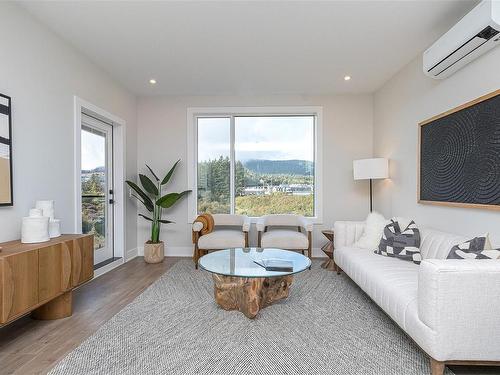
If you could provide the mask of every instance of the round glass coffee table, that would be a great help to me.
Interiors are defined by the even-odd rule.
[[[264,249],[258,248],[234,248],[212,252],[199,259],[199,265],[202,269],[212,273],[214,284],[214,294],[217,304],[226,310],[238,310],[251,319],[255,317],[261,309],[268,306],[277,301],[288,297],[290,286],[293,280],[293,275],[308,269],[311,265],[310,259],[299,253],[280,249],[268,248]],[[290,266],[287,271],[269,271],[257,263],[273,262],[277,260]]]

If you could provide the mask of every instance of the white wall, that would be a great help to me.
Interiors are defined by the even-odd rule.
[[[376,154],[391,159],[391,179],[377,185],[375,203],[377,208],[387,216],[398,215],[413,217],[419,223],[447,231],[475,235],[490,232],[500,243],[500,216],[498,211],[433,206],[417,204],[416,180],[417,176],[416,166],[417,158],[417,124],[426,119],[498,89],[500,85],[500,47],[492,51],[476,60],[445,80],[433,80],[423,75],[420,56],[405,67],[379,90],[374,96],[374,149]]]
[[[323,225],[318,225],[314,234],[314,246],[319,247],[326,241],[320,231],[324,228],[331,228],[335,220],[364,218],[368,210],[368,184],[363,182],[354,182],[352,175],[352,159],[372,156],[372,95],[314,96],[226,97],[222,96],[204,97],[162,97],[140,98],[138,104],[138,169],[145,172],[145,162],[163,175],[173,162],[179,158],[183,161],[172,181],[171,189],[178,191],[187,188],[187,149],[187,121],[187,107],[251,106],[296,106],[315,105],[323,107]],[[165,216],[177,223],[163,226],[162,238],[166,243],[168,255],[192,255],[191,227],[188,223],[188,214],[187,201],[184,200]],[[149,234],[149,226],[140,218],[138,224],[138,246],[142,246]],[[255,227],[251,241],[256,244]]]
[[[54,199],[56,203],[56,216],[62,219],[62,231],[74,232],[74,218],[73,99],[76,95],[127,121],[127,132],[127,176],[134,177],[136,170],[136,101],[134,96],[116,84],[102,71],[14,3],[0,2],[0,92],[12,97],[13,119],[14,207],[0,207],[0,242],[20,238],[20,221],[37,199]],[[126,249],[134,248],[137,242],[135,206],[127,201]]]

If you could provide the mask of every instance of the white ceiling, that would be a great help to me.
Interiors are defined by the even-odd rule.
[[[30,1],[21,3],[28,11],[76,47],[125,86],[138,95],[291,94],[321,94],[373,92],[406,64],[423,51],[478,2],[473,1],[320,1],[180,2],[104,2],[75,1],[60,2]],[[159,82],[154,88],[147,82],[154,77]],[[347,73],[353,79],[346,83],[343,78]]]

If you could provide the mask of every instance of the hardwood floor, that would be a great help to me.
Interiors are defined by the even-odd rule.
[[[44,374],[68,353],[78,346],[85,339],[92,334],[104,323],[117,313],[177,262],[181,258],[165,258],[165,262],[158,264],[145,264],[142,258],[136,258],[114,270],[86,284],[74,291],[74,312],[72,317],[53,321],[36,321],[26,316],[8,326],[0,329],[0,375],[11,374],[21,375]],[[453,366],[453,371],[458,375],[500,375],[500,368]]]
[[[44,374],[68,353],[94,332],[105,322],[117,313],[170,268],[179,258],[165,258],[164,263],[154,264],[145,264],[142,258],[136,258],[114,270],[93,280],[74,291],[74,312],[72,317],[53,321],[40,321],[34,320],[27,316],[16,321],[0,330],[0,374],[12,374],[21,375]]]

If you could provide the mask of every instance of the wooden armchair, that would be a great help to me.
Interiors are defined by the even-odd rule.
[[[213,214],[214,224],[214,230],[208,234],[200,235],[203,228],[203,224],[199,222],[194,222],[192,228],[193,233],[194,251],[193,259],[195,263],[195,268],[198,269],[198,261],[201,256],[206,254],[210,251],[221,250],[229,248],[241,248],[248,247],[248,233],[250,229],[250,220],[246,215],[224,214]]]
[[[313,225],[309,220],[302,216],[298,215],[287,214],[285,215],[267,215],[260,218],[257,223],[258,237],[258,246],[266,248],[278,248],[295,251],[301,251],[302,255],[306,251],[309,258],[312,258],[312,235]],[[280,227],[278,228],[270,228],[272,227]]]

